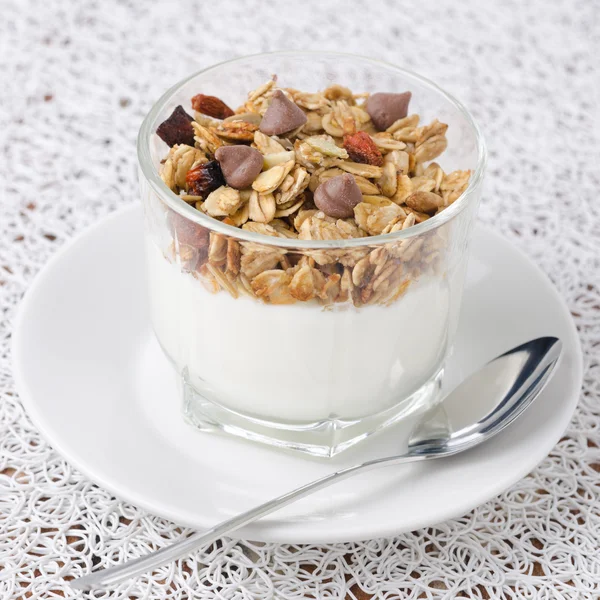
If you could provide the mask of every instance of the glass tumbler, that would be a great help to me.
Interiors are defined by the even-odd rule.
[[[284,52],[244,57],[207,68],[176,85],[161,97],[144,120],[138,140],[141,194],[144,207],[146,249],[152,324],[159,343],[180,378],[184,419],[201,430],[217,431],[319,456],[332,456],[394,422],[412,422],[438,401],[445,361],[455,337],[472,230],[476,216],[485,164],[485,149],[480,131],[467,110],[459,102],[430,81],[398,67],[367,58],[336,53]],[[281,231],[279,238],[236,227],[203,214],[170,190],[160,177],[161,162],[169,150],[155,132],[178,104],[189,108],[191,97],[199,93],[216,96],[233,106],[245,104],[248,92],[277,74],[280,86],[315,92],[337,83],[356,92],[413,92],[409,113],[420,114],[422,124],[438,119],[447,124],[447,149],[436,161],[444,171],[471,170],[468,188],[442,212],[409,228],[384,235],[348,239],[300,240]]]

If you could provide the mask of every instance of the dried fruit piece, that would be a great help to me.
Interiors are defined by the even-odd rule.
[[[197,249],[208,247],[210,234],[210,231],[206,228],[175,212],[171,211],[168,218],[172,236],[179,245],[183,245],[190,246]]]
[[[403,93],[377,93],[370,95],[366,103],[365,107],[370,116],[373,123],[378,130],[384,131],[398,120],[406,117],[411,96],[411,92],[405,92]]]
[[[378,166],[383,166],[383,157],[381,152],[371,137],[365,131],[360,131],[353,134],[345,135],[343,139],[343,143],[348,155],[353,162],[362,163]]]
[[[271,102],[267,110],[263,116],[260,126],[260,131],[268,135],[280,135],[291,131],[303,125],[307,122],[307,118],[304,112],[280,90],[276,90],[273,94]]]
[[[184,144],[190,146],[194,146],[194,131],[192,124],[193,118],[179,105],[174,110],[170,116],[163,122],[158,127],[156,131],[157,135],[168,145],[172,147],[176,144]]]
[[[218,161],[212,161],[198,165],[187,172],[186,181],[188,189],[188,193],[195,196],[199,196],[206,199],[209,194],[226,183]]]
[[[257,150],[248,146],[238,145],[232,146],[223,146],[217,149],[215,153],[215,157],[219,163],[225,180],[229,186],[238,189],[249,187],[262,170],[263,164],[263,155]]]
[[[176,192],[178,188],[186,189],[186,176],[192,166],[207,162],[206,157],[202,151],[196,148],[185,145],[175,145],[170,150],[161,170],[161,178],[170,189]]]
[[[221,100],[218,97],[200,94],[196,94],[191,100],[192,108],[201,113],[217,119],[224,119],[233,115],[234,115],[234,111]]]
[[[330,217],[339,218],[348,218],[353,216],[354,212],[354,207],[362,201],[362,194],[352,175],[348,174],[344,174],[330,179],[320,185],[316,190],[314,194],[314,201],[317,207]]]

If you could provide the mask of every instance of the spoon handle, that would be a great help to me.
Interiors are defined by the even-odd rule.
[[[206,531],[195,533],[180,541],[146,555],[116,566],[101,570],[71,581],[71,587],[85,591],[102,590],[120,583],[133,577],[155,569],[187,555],[198,548],[209,544],[228,534],[304,497],[354,475],[387,464],[413,461],[427,458],[419,455],[408,455],[391,459],[378,459],[349,467],[325,476],[260,505],[250,510],[218,524]]]

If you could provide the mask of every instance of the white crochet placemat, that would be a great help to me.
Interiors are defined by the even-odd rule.
[[[478,598],[599,598],[600,594],[600,220],[599,40],[600,4],[586,0],[479,1],[475,0],[423,2],[317,0],[265,2],[259,0],[196,2],[4,0],[0,7],[0,598],[77,598],[63,578],[142,554],[182,537],[181,527],[122,502],[86,480],[45,443],[22,410],[11,376],[10,334],[16,307],[33,276],[69,237],[137,197],[135,138],[143,115],[166,88],[190,72],[235,55],[290,48],[345,50],[382,58],[413,69],[439,82],[465,102],[483,127],[491,155],[480,218],[525,251],[549,275],[568,302],[577,324],[585,354],[585,382],[580,404],[566,435],[542,464],[510,490],[461,518],[395,538],[326,546],[261,544],[227,541],[123,587],[111,597],[158,599],[217,598]]]

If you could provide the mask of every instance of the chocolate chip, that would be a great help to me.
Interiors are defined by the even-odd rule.
[[[273,95],[271,102],[264,115],[259,128],[261,132],[267,135],[280,135],[291,131],[307,122],[306,114],[280,90],[276,90]]]
[[[190,146],[194,146],[194,131],[191,123],[193,119],[189,114],[188,115],[180,104],[174,110],[172,114],[162,123],[158,127],[156,133],[165,143],[171,147],[177,144],[185,144]]]
[[[369,96],[365,107],[371,118],[374,125],[378,130],[383,131],[390,127],[394,122],[407,116],[409,103],[411,98],[411,92],[406,92],[402,93],[376,93]]]
[[[354,216],[354,207],[362,201],[362,194],[352,175],[348,174],[333,177],[318,186],[314,193],[314,203],[319,209],[329,216],[335,218],[348,218]]]
[[[263,155],[257,150],[248,146],[240,145],[218,147],[215,153],[215,157],[219,163],[224,176],[225,180],[230,187],[237,189],[242,189],[250,186],[261,171],[263,166]]]

